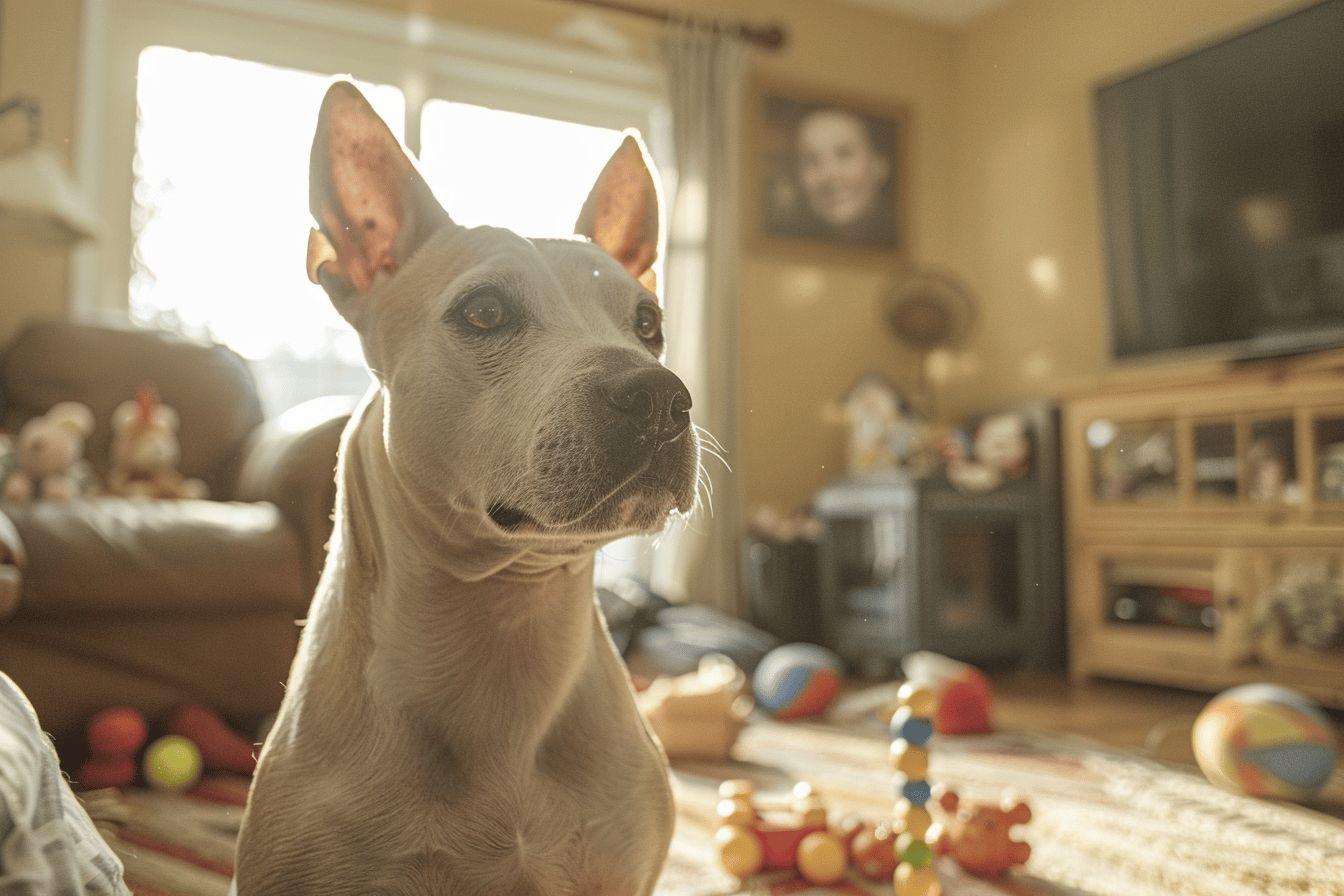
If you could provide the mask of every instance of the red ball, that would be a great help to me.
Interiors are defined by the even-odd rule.
[[[133,757],[147,741],[148,731],[144,716],[136,710],[128,707],[113,707],[95,714],[90,720],[86,728],[89,749],[92,756],[105,758]]]
[[[79,790],[128,787],[136,778],[137,768],[133,755],[108,757],[93,757],[85,761],[79,768],[74,777],[74,784]]]

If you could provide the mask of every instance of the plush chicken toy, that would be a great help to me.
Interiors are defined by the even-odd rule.
[[[128,497],[170,499],[205,498],[208,490],[202,480],[185,478],[177,469],[180,456],[180,446],[177,435],[179,417],[173,409],[161,403],[156,389],[149,383],[139,389],[135,400],[127,401],[118,406],[112,416],[113,441],[111,451],[111,467],[107,480],[107,489],[110,494]]]

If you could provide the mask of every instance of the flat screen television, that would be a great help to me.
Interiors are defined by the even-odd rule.
[[[1344,0],[1329,0],[1170,62],[1097,88],[1095,96],[1103,234],[1108,257],[1113,352],[1118,359],[1201,349],[1237,357],[1280,355],[1344,344]]]

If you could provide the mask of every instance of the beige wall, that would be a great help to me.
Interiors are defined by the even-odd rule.
[[[911,256],[916,262],[949,266],[967,279],[983,305],[981,325],[967,350],[951,360],[943,404],[954,412],[979,409],[1059,390],[1065,383],[1097,377],[1107,365],[1090,105],[1093,84],[1296,5],[1295,0],[1017,0],[955,32],[834,0],[668,0],[666,6],[778,21],[790,28],[791,43],[782,54],[754,53],[759,75],[906,105],[910,112],[909,192]],[[883,266],[801,261],[749,244],[744,258],[741,303],[742,446],[735,462],[748,504],[801,505],[842,466],[843,432],[827,411],[859,373],[875,368],[908,385],[913,367],[881,327],[876,296],[890,271]],[[0,95],[21,91],[37,94],[46,104],[49,138],[60,144],[72,134],[80,0],[6,3]],[[60,253],[0,244],[0,339],[33,314],[64,311],[66,268]],[[536,36],[551,35],[574,9],[554,0],[362,0],[371,6],[416,12]],[[632,39],[637,55],[651,57],[656,29],[640,20],[610,15],[607,20]],[[1038,274],[1053,266],[1059,283],[1053,293],[1034,284],[1029,271],[1034,258]]]
[[[0,99],[22,94],[37,98],[43,104],[43,123],[46,141],[68,157],[75,113],[76,62],[78,55],[80,0],[21,1],[4,3],[0,23]],[[35,316],[58,316],[66,312],[67,253],[60,249],[36,245],[14,234],[0,236],[0,341],[7,339],[23,321]],[[7,121],[0,132],[0,152],[19,145],[26,137],[18,119]]]
[[[953,262],[982,300],[983,320],[968,350],[955,360],[946,390],[949,405],[960,410],[983,409],[1093,381],[1109,367],[1103,259],[1099,232],[1091,96],[1095,84],[1182,52],[1303,4],[1296,0],[1018,0],[977,20],[959,34],[956,46],[956,143],[950,213],[957,238]],[[1050,290],[1050,268],[1057,272],[1057,288]]]

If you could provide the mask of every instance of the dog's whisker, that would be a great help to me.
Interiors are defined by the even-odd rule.
[[[692,422],[692,426],[695,432],[699,435],[701,439],[708,442],[718,450],[723,451],[724,447],[718,439],[707,428]]]

